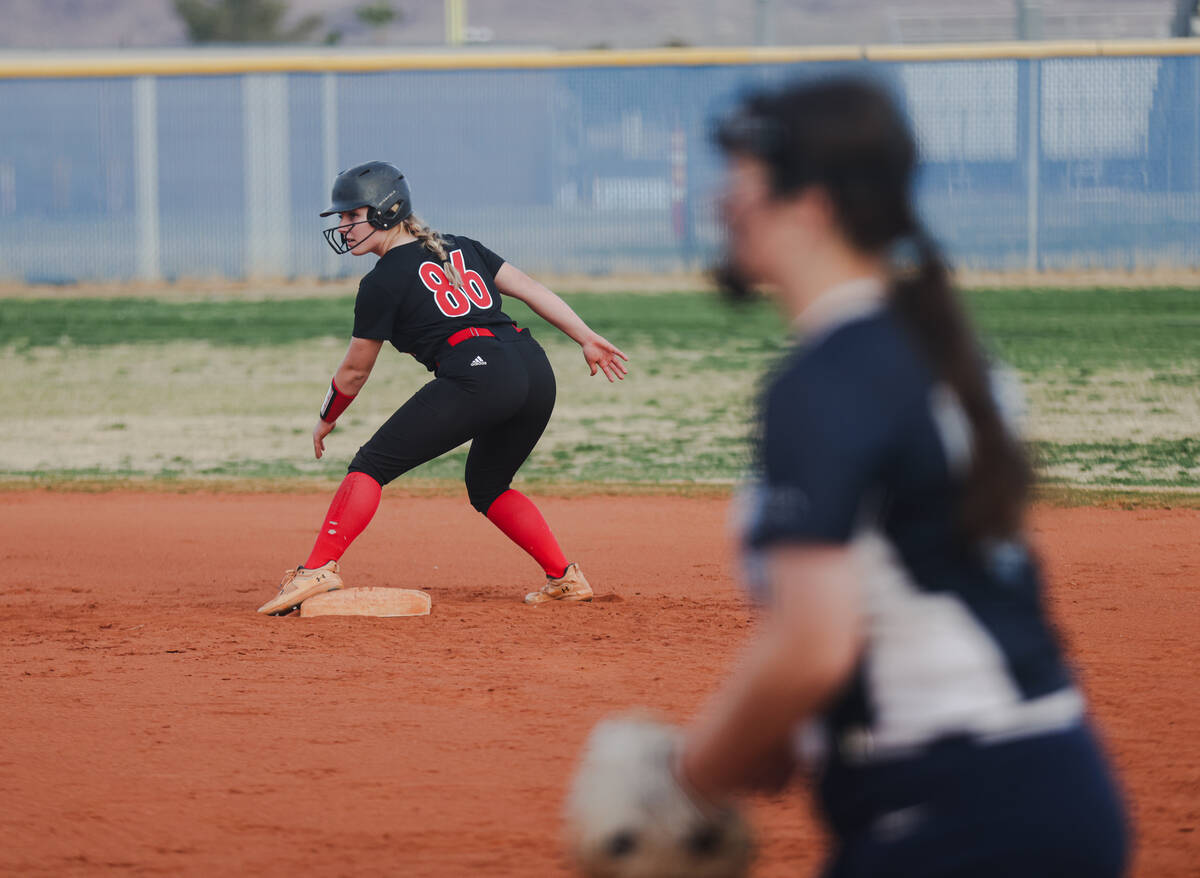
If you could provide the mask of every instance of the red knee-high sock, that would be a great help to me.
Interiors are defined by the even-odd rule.
[[[379,506],[382,489],[380,484],[370,476],[360,472],[352,472],[345,477],[332,501],[318,537],[310,555],[303,565],[306,569],[316,569],[331,560],[339,560],[350,544],[368,525]]]
[[[542,567],[548,576],[559,577],[565,573],[568,563],[554,535],[538,509],[527,497],[515,490],[509,489],[499,496],[487,510],[486,517],[510,539],[532,556]]]

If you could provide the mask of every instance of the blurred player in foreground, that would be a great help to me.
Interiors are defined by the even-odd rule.
[[[501,309],[501,293],[516,297],[579,344],[592,375],[601,370],[610,381],[625,377],[624,354],[593,330],[557,295],[473,239],[435,232],[413,213],[408,183],[396,166],[372,161],[340,173],[333,184],[331,205],[321,216],[337,215],[340,223],[324,232],[335,252],[380,257],[359,284],[350,346],[332,381],[313,432],[314,454],[320,459],[337,418],[364,387],[385,341],[411,355],[436,374],[360,448],[331,504],[309,558],[284,576],[277,596],[258,609],[261,614],[287,614],[310,596],[342,587],[338,561],[377,511],[383,485],[421,464],[471,440],[464,476],[471,504],[542,566],[547,584],[525,597],[527,603],[590,600],[593,592],[576,563],[569,563],[536,505],[509,484],[541,436],[555,404],[556,380],[546,355],[527,329],[519,329]]]
[[[844,77],[753,95],[719,127],[716,139],[731,163],[722,207],[730,238],[732,277],[767,289],[798,338],[764,392],[757,452],[760,482],[747,499],[742,533],[749,591],[765,612],[745,658],[694,723],[681,732],[644,720],[608,720],[594,730],[568,801],[568,832],[581,863],[595,874],[630,875],[621,864],[654,861],[647,874],[740,875],[747,862],[745,828],[726,805],[736,791],[785,782],[797,765],[811,769],[833,844],[824,875],[991,878],[1120,875],[1127,857],[1124,810],[1041,602],[1042,578],[1021,534],[1029,475],[1020,443],[1002,417],[980,350],[950,285],[943,259],[917,219],[910,190],[916,155],[906,120],[885,91],[868,81]]]

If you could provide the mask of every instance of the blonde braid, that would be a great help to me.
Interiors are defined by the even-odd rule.
[[[419,240],[424,248],[434,254],[441,263],[446,274],[453,286],[462,289],[462,279],[450,260],[446,249],[447,241],[436,231],[414,213],[402,222],[405,230]]]

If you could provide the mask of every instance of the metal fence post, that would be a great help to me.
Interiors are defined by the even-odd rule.
[[[283,277],[289,275],[291,205],[289,181],[288,80],[285,74],[245,74],[243,80],[243,124],[245,177],[246,181],[245,206],[247,241],[245,275]]]
[[[1039,271],[1040,264],[1040,172],[1041,142],[1040,81],[1041,59],[1031,58],[1026,61],[1028,65],[1026,106],[1028,114],[1027,123],[1027,209],[1027,248],[1026,269],[1031,272]]]
[[[155,76],[139,76],[132,80],[132,116],[134,161],[135,221],[137,232],[137,276],[139,280],[155,282],[161,279],[160,248],[159,162],[158,157],[157,108],[157,81]]]
[[[325,198],[334,179],[340,169],[338,163],[338,102],[337,95],[338,75],[334,73],[323,73],[321,79],[321,126],[322,142],[321,165],[323,174],[321,198]],[[329,248],[322,245],[324,270],[327,277],[334,277],[338,272],[337,255]],[[322,207],[328,202],[321,201]]]

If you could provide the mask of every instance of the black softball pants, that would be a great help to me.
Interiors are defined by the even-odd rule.
[[[471,505],[484,515],[495,499],[508,490],[515,474],[538,442],[549,420],[555,402],[556,386],[552,368],[543,350],[527,330],[518,331],[507,326],[496,328],[496,337],[473,337],[440,353],[434,379],[425,385],[394,413],[358,451],[347,470],[365,473],[384,485],[408,471],[471,440],[465,470],[465,480]]]
[[[965,739],[951,739],[932,747],[926,755],[874,768],[834,770],[822,781],[826,816],[833,822],[836,839],[832,860],[822,878],[1117,878],[1125,873],[1128,854],[1128,827],[1123,802],[1091,729],[1082,724],[1071,730],[982,747]]]

